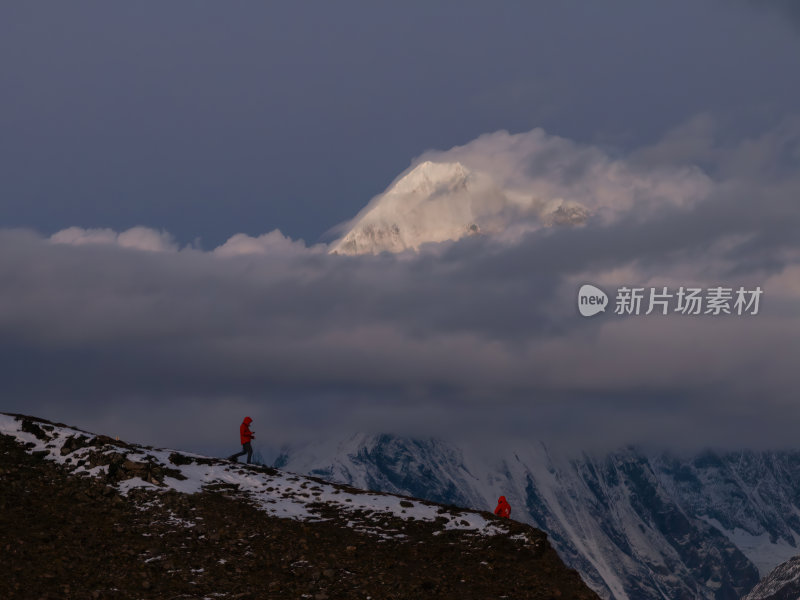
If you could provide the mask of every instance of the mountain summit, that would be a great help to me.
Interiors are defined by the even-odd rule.
[[[496,234],[520,229],[517,233],[543,226],[583,224],[589,216],[589,210],[581,204],[557,197],[545,199],[529,191],[505,189],[486,173],[469,169],[460,162],[439,162],[425,161],[412,168],[393,182],[387,190],[375,198],[348,224],[349,231],[331,246],[330,252],[341,254],[377,254],[386,251],[396,253],[411,249],[418,250],[423,243],[455,241],[468,236],[484,233]]]
[[[389,188],[356,217],[349,232],[333,246],[331,252],[346,254],[378,253],[383,251],[398,252],[408,249],[418,249],[422,243],[456,240],[479,231],[476,219],[481,211],[476,203],[478,183],[477,178],[460,163],[436,163],[427,161],[420,164],[394,182]]]

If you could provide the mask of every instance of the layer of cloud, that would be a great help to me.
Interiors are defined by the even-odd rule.
[[[737,172],[724,168],[752,152],[754,162],[766,152],[790,162],[796,138],[772,133],[727,145],[716,138],[702,150],[713,167],[705,173],[690,163],[699,145],[673,142],[623,158],[536,131],[516,137],[500,131],[446,152],[428,152],[418,160],[453,160],[490,172],[509,189],[550,197],[597,198],[625,210],[581,228],[547,228],[518,235],[512,243],[482,236],[424,247],[418,255],[330,256],[324,246],[308,247],[275,231],[256,237],[239,234],[212,251],[176,246],[166,233],[142,228],[121,232],[72,228],[48,238],[31,231],[0,230],[0,356],[6,366],[1,386],[5,408],[115,429],[118,434],[186,447],[215,448],[228,434],[218,423],[228,407],[233,428],[244,410],[261,423],[262,440],[366,429],[447,435],[554,437],[580,443],[678,440],[682,443],[781,444],[794,440],[800,328],[799,178],[790,169]],[[619,286],[760,286],[765,290],[759,316],[617,316],[610,313],[586,320],[576,313],[576,288],[588,280],[612,291]],[[181,427],[163,426],[174,418]]]
[[[107,228],[95,229],[86,229],[79,227],[72,227],[58,231],[49,238],[52,242],[61,244],[82,245],[92,244],[109,245],[116,245],[120,247],[155,252],[163,252],[176,251],[178,248],[171,235],[163,231],[157,231],[150,228],[138,226],[119,233]]]
[[[278,229],[274,231],[255,237],[244,234],[237,234],[228,239],[224,244],[214,249],[214,253],[223,256],[232,256],[252,254],[262,255],[267,254],[296,254],[309,250],[302,240],[296,241],[284,235]],[[316,250],[323,251],[323,245],[320,245]]]
[[[483,135],[468,144],[445,151],[433,151],[423,154],[422,160],[456,160],[473,169],[488,173],[503,189],[524,201],[544,204],[560,199],[576,202],[604,215],[607,223],[635,209],[640,216],[666,205],[689,206],[708,195],[712,183],[701,170],[691,165],[678,166],[654,164],[646,168],[638,168],[625,158],[612,156],[609,151],[548,134],[539,128],[530,132],[513,135],[503,131]]]

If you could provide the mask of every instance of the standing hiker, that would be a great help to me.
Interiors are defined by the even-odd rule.
[[[510,517],[511,508],[505,497],[506,496],[500,496],[498,502],[498,504],[493,513],[501,517],[508,518]]]
[[[242,446],[242,451],[229,457],[228,459],[238,463],[238,457],[247,454],[247,463],[250,464],[253,452],[251,444],[251,440],[255,437],[253,432],[250,432],[249,425],[253,420],[247,415],[240,426],[240,439]]]

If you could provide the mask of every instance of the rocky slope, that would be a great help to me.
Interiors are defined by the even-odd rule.
[[[777,567],[763,579],[759,583],[751,592],[742,598],[742,600],[797,600],[800,596],[800,556],[796,556]]]
[[[316,599],[363,598],[596,598],[575,572],[565,567],[551,548],[545,535],[529,526],[479,512],[386,494],[374,493],[263,467],[238,465],[197,455],[134,445],[34,418],[0,414],[0,538],[4,577],[0,578],[0,598],[311,598]]]

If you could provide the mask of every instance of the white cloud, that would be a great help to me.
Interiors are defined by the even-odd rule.
[[[78,227],[71,227],[57,232],[49,238],[52,243],[76,245],[99,244],[106,244],[115,245],[124,248],[154,252],[173,252],[179,250],[173,238],[169,233],[139,226],[119,233],[107,228],[99,229],[86,229]]]
[[[90,245],[113,245],[127,249],[152,252],[177,252],[179,248],[172,235],[167,232],[139,226],[120,232],[107,228],[86,229],[79,227],[72,227],[58,231],[49,237],[49,242],[56,244],[65,244],[77,246]],[[276,230],[254,237],[241,233],[233,235],[224,243],[210,252],[219,256],[228,257],[246,255],[294,255],[308,252],[317,253],[326,251],[324,244],[308,248],[303,240],[294,240]]]
[[[214,254],[222,256],[233,256],[253,254],[259,255],[292,254],[302,253],[308,250],[303,240],[293,240],[276,229],[255,238],[243,233],[236,234],[228,239],[225,243],[213,250]]]
[[[54,243],[75,245],[98,244],[116,244],[118,235],[116,232],[110,229],[85,229],[78,227],[71,227],[66,229],[58,231],[50,237],[50,241]]]
[[[435,151],[424,153],[421,158],[425,160],[455,160],[474,170],[489,173],[502,189],[522,203],[545,203],[560,199],[585,206],[593,212],[612,218],[632,210],[643,211],[656,208],[665,203],[681,206],[689,206],[707,196],[712,188],[712,181],[696,167],[659,167],[639,168],[625,159],[613,157],[608,151],[595,146],[578,143],[535,129],[527,133],[513,134],[503,131],[483,135],[469,143],[443,152]]]

